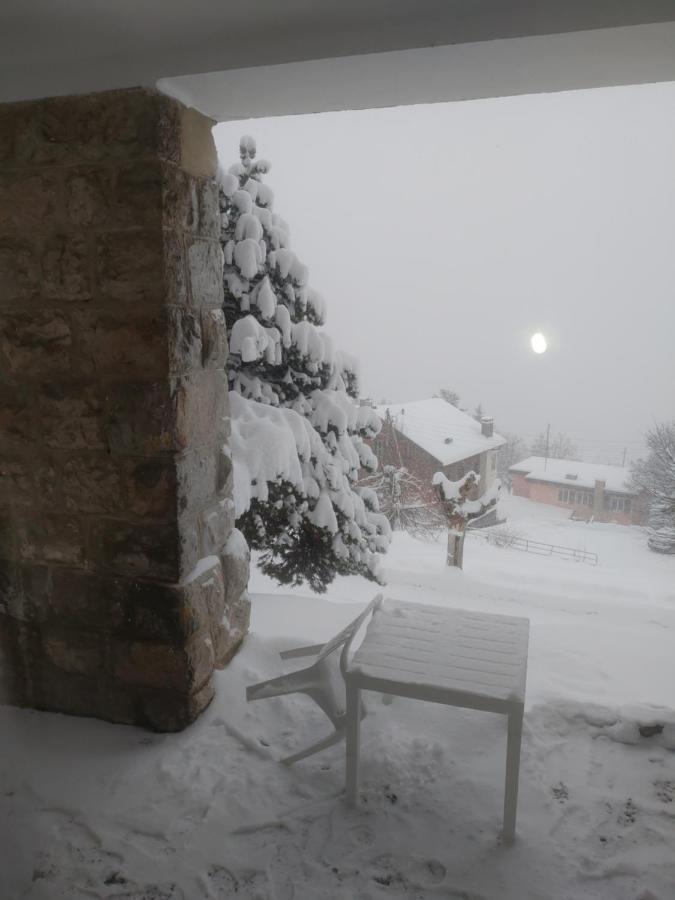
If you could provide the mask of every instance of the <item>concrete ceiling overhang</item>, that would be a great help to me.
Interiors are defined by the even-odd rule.
[[[675,0],[251,0],[247,3],[209,0],[2,0],[0,7],[0,102],[137,85],[158,85],[218,119],[474,97],[675,78]]]

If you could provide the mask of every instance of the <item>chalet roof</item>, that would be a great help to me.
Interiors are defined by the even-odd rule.
[[[627,467],[582,462],[578,461],[554,459],[533,456],[511,466],[509,471],[525,474],[526,479],[583,488],[594,488],[596,480],[603,480],[607,491],[616,493],[635,494],[628,486],[630,472]]]
[[[440,398],[433,398],[401,404],[389,404],[377,407],[378,414],[383,418],[388,409],[397,430],[428,453],[444,466],[466,459],[491,449],[495,449],[506,443],[505,439],[495,432],[490,438],[482,435],[481,424],[470,416]]]

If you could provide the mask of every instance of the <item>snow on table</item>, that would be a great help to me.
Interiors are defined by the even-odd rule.
[[[498,615],[390,600],[385,600],[370,622],[363,642],[354,655],[348,670],[368,677],[416,687],[421,690],[437,688],[488,700],[524,703],[529,623],[526,618]]]

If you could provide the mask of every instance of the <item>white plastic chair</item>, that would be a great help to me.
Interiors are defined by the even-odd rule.
[[[365,621],[382,603],[383,595],[377,595],[367,606],[362,613],[327,643],[291,649],[280,653],[281,659],[290,659],[316,656],[314,663],[306,668],[270,679],[247,687],[246,692],[247,702],[294,693],[304,693],[316,702],[333,724],[334,730],[330,735],[304,749],[281,760],[285,764],[292,764],[337,743],[346,736],[346,690],[344,677],[353,641]],[[362,719],[366,713],[362,703],[359,711]]]

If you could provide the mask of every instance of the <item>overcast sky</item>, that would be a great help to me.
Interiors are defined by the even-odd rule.
[[[529,439],[548,425],[572,436],[585,459],[620,463],[625,446],[630,460],[641,452],[643,431],[656,421],[675,418],[675,83],[229,123],[215,129],[219,155],[228,164],[237,160],[239,135],[249,133],[257,139],[259,155],[273,163],[267,181],[275,192],[275,208],[291,225],[292,247],[310,270],[310,283],[323,294],[328,306],[327,329],[337,346],[361,359],[362,394],[395,403],[430,397],[442,386],[455,390],[471,410],[480,401],[499,429],[519,432]],[[549,352],[537,357],[529,348],[529,336],[539,329],[549,338]]]

